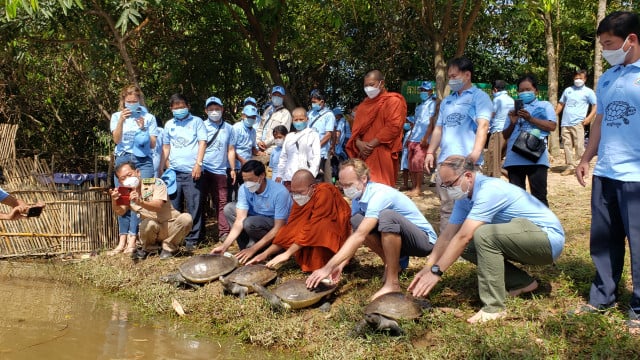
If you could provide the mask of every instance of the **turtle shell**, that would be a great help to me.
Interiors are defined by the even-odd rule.
[[[226,280],[252,289],[252,284],[257,283],[261,285],[265,285],[276,278],[277,272],[263,265],[252,264],[250,265],[246,265],[238,268],[226,277]]]
[[[197,283],[204,283],[212,281],[223,275],[226,275],[237,267],[238,263],[237,259],[233,256],[228,256],[216,254],[208,254],[206,255],[197,255],[192,257],[180,265],[179,265],[178,269],[181,275],[190,282]]]
[[[400,292],[391,292],[383,295],[377,298],[365,307],[365,314],[378,314],[395,320],[406,319],[408,320],[420,317],[422,313],[422,306],[416,302],[414,298],[409,295],[406,295]]]
[[[290,305],[293,310],[310,306],[316,303],[329,294],[335,291],[336,286],[329,286],[321,283],[317,288],[310,290],[308,289],[304,280],[297,279],[293,279],[280,284],[273,289],[273,293],[283,301]]]

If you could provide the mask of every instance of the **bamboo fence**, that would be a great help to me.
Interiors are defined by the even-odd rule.
[[[6,146],[13,147],[15,142],[5,143],[4,124],[0,124],[0,158],[6,182],[1,186],[4,190],[30,204],[40,201],[45,203],[46,207],[40,216],[16,221],[0,221],[0,258],[28,256],[48,256],[61,254],[94,252],[102,249],[114,247],[118,237],[117,220],[112,210],[106,182],[85,182],[81,185],[56,185],[53,180],[53,172],[45,161],[37,158],[15,159],[15,151],[6,151]],[[0,204],[0,211],[5,212],[10,211],[7,206]],[[13,159],[6,156],[13,153]]]

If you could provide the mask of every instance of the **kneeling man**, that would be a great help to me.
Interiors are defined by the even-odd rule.
[[[132,163],[126,162],[119,165],[115,172],[120,183],[131,187],[128,204],[119,204],[118,200],[122,195],[118,189],[111,190],[112,205],[116,215],[122,215],[130,209],[138,214],[141,219],[139,230],[142,248],[131,254],[133,259],[144,259],[151,252],[161,249],[160,259],[168,259],[175,255],[186,236],[191,230],[193,222],[190,213],[181,213],[173,208],[169,199],[167,186],[163,180],[156,178],[140,179],[140,173]],[[175,193],[176,182],[174,172],[170,185]]]
[[[535,265],[550,264],[560,255],[564,245],[564,231],[559,220],[548,207],[521,188],[496,178],[487,177],[476,171],[473,163],[458,155],[451,155],[440,164],[441,185],[455,201],[452,215],[448,224],[440,236],[426,265],[415,277],[409,287],[415,297],[426,296],[440,280],[446,270],[461,256],[477,265],[479,294],[484,308],[467,320],[470,324],[506,317],[505,300],[507,294],[514,296],[535,290],[538,286],[537,281],[524,271],[515,266],[512,262]]]
[[[212,250],[212,254],[225,252],[236,240],[241,251],[235,255],[241,263],[247,262],[261,250],[269,246],[277,233],[287,222],[292,204],[292,200],[288,191],[282,184],[266,178],[265,164],[256,160],[249,160],[242,165],[241,174],[244,182],[238,190],[238,201],[229,203],[224,207],[224,213],[228,221],[232,226],[228,236],[223,243]]]
[[[367,165],[361,159],[350,159],[340,164],[339,181],[344,190],[344,194],[352,200],[351,211],[351,223],[354,230],[338,253],[324,266],[311,274],[306,281],[308,288],[314,288],[327,277],[336,278],[336,273],[341,270],[339,266],[352,257],[360,246],[364,244],[381,257],[385,267],[383,279],[384,286],[372,296],[372,300],[388,292],[400,291],[399,276],[400,269],[399,260],[400,256],[426,256],[430,254],[437,237],[432,227],[411,199],[397,190],[387,185],[371,182]]]
[[[338,189],[333,184],[325,183],[316,183],[313,175],[309,170],[301,169],[294,173],[291,182],[291,196],[294,202],[287,224],[280,229],[270,247],[251,261],[253,263],[264,261],[269,256],[286,249],[283,253],[275,257],[265,265],[272,268],[294,256],[302,271],[307,272],[316,270],[324,266],[343,245],[350,233],[350,219],[351,211],[349,206]],[[347,262],[345,261],[339,266],[340,272]]]

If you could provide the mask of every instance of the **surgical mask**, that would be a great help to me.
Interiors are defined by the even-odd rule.
[[[300,206],[304,206],[307,202],[308,203],[311,197],[310,195],[306,194],[305,195],[301,194],[292,194],[292,197],[295,202]]]
[[[422,101],[425,101],[430,98],[430,96],[428,92],[420,92],[420,97]]]
[[[585,83],[584,80],[580,79],[575,79],[574,82],[574,86],[578,87],[579,88],[583,86],[584,86]]]
[[[615,66],[624,63],[626,56],[631,49],[630,47],[626,52],[623,49],[629,37],[627,37],[620,48],[615,50],[602,50],[602,55],[605,59],[611,66]]]
[[[369,98],[372,99],[378,96],[381,91],[382,90],[378,87],[370,86],[366,86],[364,89],[364,91]]]
[[[292,123],[294,127],[297,131],[300,131],[306,128],[307,124],[306,120],[305,122],[294,122]]]
[[[411,126],[410,123],[404,123],[403,129],[406,131],[410,130]]]
[[[254,193],[259,189],[261,183],[260,182],[246,181],[244,184],[246,188],[249,192]]]
[[[447,189],[447,191],[448,197],[454,200],[458,200],[463,199],[468,196],[468,188],[466,192],[462,190],[461,185],[457,185]]]
[[[129,109],[132,113],[133,112],[140,107],[140,103],[138,102],[134,103],[125,103],[125,108]]]
[[[254,118],[245,118],[243,121],[244,125],[248,128],[252,128],[256,121],[256,119]]]
[[[218,110],[208,111],[208,119],[214,122],[219,122],[221,119],[222,113],[223,112]]]
[[[519,92],[518,97],[526,104],[528,104],[534,101],[536,98],[535,92],[531,91],[522,91],[524,92]]]
[[[272,96],[272,103],[274,107],[279,107],[283,105],[283,98],[278,96]]]
[[[172,110],[172,113],[175,119],[180,120],[184,119],[185,118],[189,115],[189,109],[187,108],[180,108],[182,109],[178,109]]]
[[[277,147],[282,147],[283,145],[284,139],[276,139],[275,138],[274,143]]]
[[[461,79],[450,79],[448,82],[448,84],[450,88],[453,92],[457,92],[461,90],[462,89],[464,85],[464,81]]]
[[[311,106],[312,110],[317,112],[318,111],[323,107],[318,103],[312,103]]]
[[[124,187],[131,188],[133,189],[138,187],[139,183],[139,178],[137,177],[128,177],[122,182],[122,186]]]
[[[350,187],[346,188],[343,190],[346,197],[348,197],[350,199],[359,199],[362,195],[362,190],[358,190],[355,184]]]

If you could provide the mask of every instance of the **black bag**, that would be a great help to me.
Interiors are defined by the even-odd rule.
[[[512,151],[535,163],[540,159],[546,148],[546,145],[544,139],[545,138],[541,139],[525,131],[521,131],[512,146]]]

